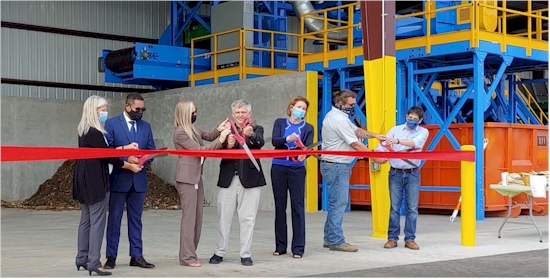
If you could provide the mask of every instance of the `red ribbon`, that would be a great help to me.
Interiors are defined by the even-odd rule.
[[[1,162],[14,162],[85,159],[118,157],[168,153],[172,155],[214,158],[239,159],[247,159],[248,157],[244,150],[210,150],[206,151],[190,150],[172,150],[168,149],[160,150],[123,150],[103,148],[52,147],[48,146],[1,146]],[[347,156],[363,158],[381,158],[435,160],[442,161],[475,161],[475,151],[436,151],[414,152],[383,152],[373,151],[369,152],[347,151],[307,150],[250,150],[255,158],[291,157],[301,155],[332,155]]]

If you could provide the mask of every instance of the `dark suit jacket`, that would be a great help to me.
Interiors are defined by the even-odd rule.
[[[236,172],[238,173],[242,185],[246,188],[252,188],[266,185],[264,174],[259,159],[255,159],[260,167],[260,171],[258,171],[250,159],[222,159],[220,163],[220,170],[218,183],[217,185],[223,188],[228,188]],[[254,133],[253,137],[247,138],[246,137],[245,142],[250,149],[261,149],[264,145],[264,130],[262,126],[258,125],[253,126]],[[237,141],[232,149],[240,149],[242,148]],[[223,144],[223,148],[227,149],[227,139]]]
[[[198,142],[188,135],[183,129],[178,127],[174,130],[173,139],[174,145],[176,150],[207,150],[222,149],[222,143],[217,139],[220,134],[216,128],[209,132],[206,132],[200,129],[200,135],[196,135]],[[201,163],[201,157],[181,156],[177,156],[179,157],[176,165],[174,177],[176,182],[191,184],[198,184],[201,177],[203,166]],[[205,146],[203,140],[210,141],[215,141],[210,144]]]
[[[284,136],[285,128],[287,124],[287,118],[277,118],[274,124],[272,135],[272,144],[274,147],[274,149],[283,149],[287,150],[289,149],[286,143],[286,139]],[[305,146],[311,145],[313,143],[314,133],[314,129],[312,125],[308,123],[305,123],[304,128],[300,135],[300,139]],[[285,158],[278,158],[281,159],[287,159]]]
[[[147,172],[146,167],[152,162],[150,160],[144,164],[144,169],[137,173],[135,173],[129,170],[118,168],[114,168],[112,174],[110,175],[111,191],[118,192],[128,192],[131,188],[133,183],[136,192],[147,192]],[[124,146],[132,143],[131,136],[126,120],[122,114],[106,120],[105,128],[107,132],[106,137],[110,147],[115,148],[119,146]],[[137,141],[139,149],[144,150],[156,150],[150,124],[144,120],[136,121],[137,129]],[[127,161],[127,157],[121,157],[122,160]]]
[[[116,168],[120,168],[124,165],[124,161],[117,157],[113,158],[80,159],[76,161],[73,173],[73,198],[83,204],[91,205],[101,201],[106,197],[106,194],[109,190],[109,171],[108,164],[112,164]],[[78,146],[88,148],[109,148],[102,133],[93,127],[89,129],[88,133],[78,138]]]

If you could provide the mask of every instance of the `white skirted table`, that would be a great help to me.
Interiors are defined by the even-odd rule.
[[[528,195],[529,199],[527,203],[529,210],[529,215],[532,222],[539,234],[539,240],[542,244],[542,233],[536,223],[532,214],[533,208],[533,199],[530,186],[521,185],[515,184],[504,185],[498,184],[491,184],[490,188],[496,191],[503,196],[508,197],[508,212],[506,217],[500,227],[498,231],[498,238],[501,238],[501,231],[504,226],[507,222],[512,212],[512,208],[519,207],[522,205],[512,205],[512,198],[520,194],[524,193]],[[550,190],[546,186],[546,191]],[[524,222],[519,224],[525,224]]]

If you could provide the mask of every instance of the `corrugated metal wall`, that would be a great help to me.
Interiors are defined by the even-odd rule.
[[[21,23],[102,33],[130,36],[154,38],[158,38],[170,21],[170,10],[169,2],[160,1],[64,1],[1,1],[1,16],[3,21],[7,21]]]
[[[140,88],[148,88],[143,86],[126,86],[119,84],[104,84],[103,75],[97,70],[97,60],[103,49],[119,49],[132,46],[129,42],[80,37],[6,28],[2,28],[2,78],[9,78],[56,82]],[[170,21],[169,2],[151,1],[127,2],[123,1],[115,2],[97,1],[93,2],[71,1],[62,2],[58,1],[28,2],[23,1],[11,2],[1,1],[1,16],[3,21],[109,34],[158,39]],[[94,94],[110,97],[120,95],[125,93],[67,89],[2,84],[2,95],[13,96],[66,99],[80,100]]]

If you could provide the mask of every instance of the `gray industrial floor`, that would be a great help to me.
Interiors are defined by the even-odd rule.
[[[303,259],[293,259],[290,254],[278,257],[272,256],[274,247],[273,212],[259,212],[252,249],[254,266],[248,267],[240,265],[237,221],[234,221],[228,253],[220,265],[207,264],[212,254],[216,239],[216,208],[205,208],[203,232],[198,252],[204,266],[197,268],[179,266],[178,260],[180,211],[161,210],[144,212],[143,219],[144,258],[156,265],[156,269],[142,269],[129,266],[127,230],[126,221],[124,216],[117,266],[113,271],[114,277],[337,277],[548,277],[548,216],[535,217],[544,235],[543,243],[539,243],[537,231],[529,222],[528,216],[520,216],[512,221],[526,224],[507,224],[504,228],[502,238],[497,238],[497,230],[503,218],[488,218],[477,223],[477,246],[465,247],[460,245],[460,217],[453,223],[449,223],[449,216],[435,215],[419,215],[417,241],[422,249],[413,251],[403,247],[403,242],[399,242],[399,247],[390,250],[381,248],[386,240],[371,237],[371,212],[356,211],[346,214],[344,221],[344,230],[347,241],[358,246],[360,251],[353,253],[334,252],[322,247],[322,230],[326,216],[325,212],[307,213],[307,237],[306,252]],[[86,271],[76,271],[74,262],[79,211],[57,212],[1,209],[1,272],[3,277],[89,277]]]
[[[549,274],[548,259],[549,249],[503,254],[496,256],[490,256],[478,257],[456,260],[442,261],[429,263],[401,265],[394,268],[375,268],[345,272],[329,273],[306,276],[307,277],[434,277],[438,278],[443,277],[511,277],[548,278]]]

